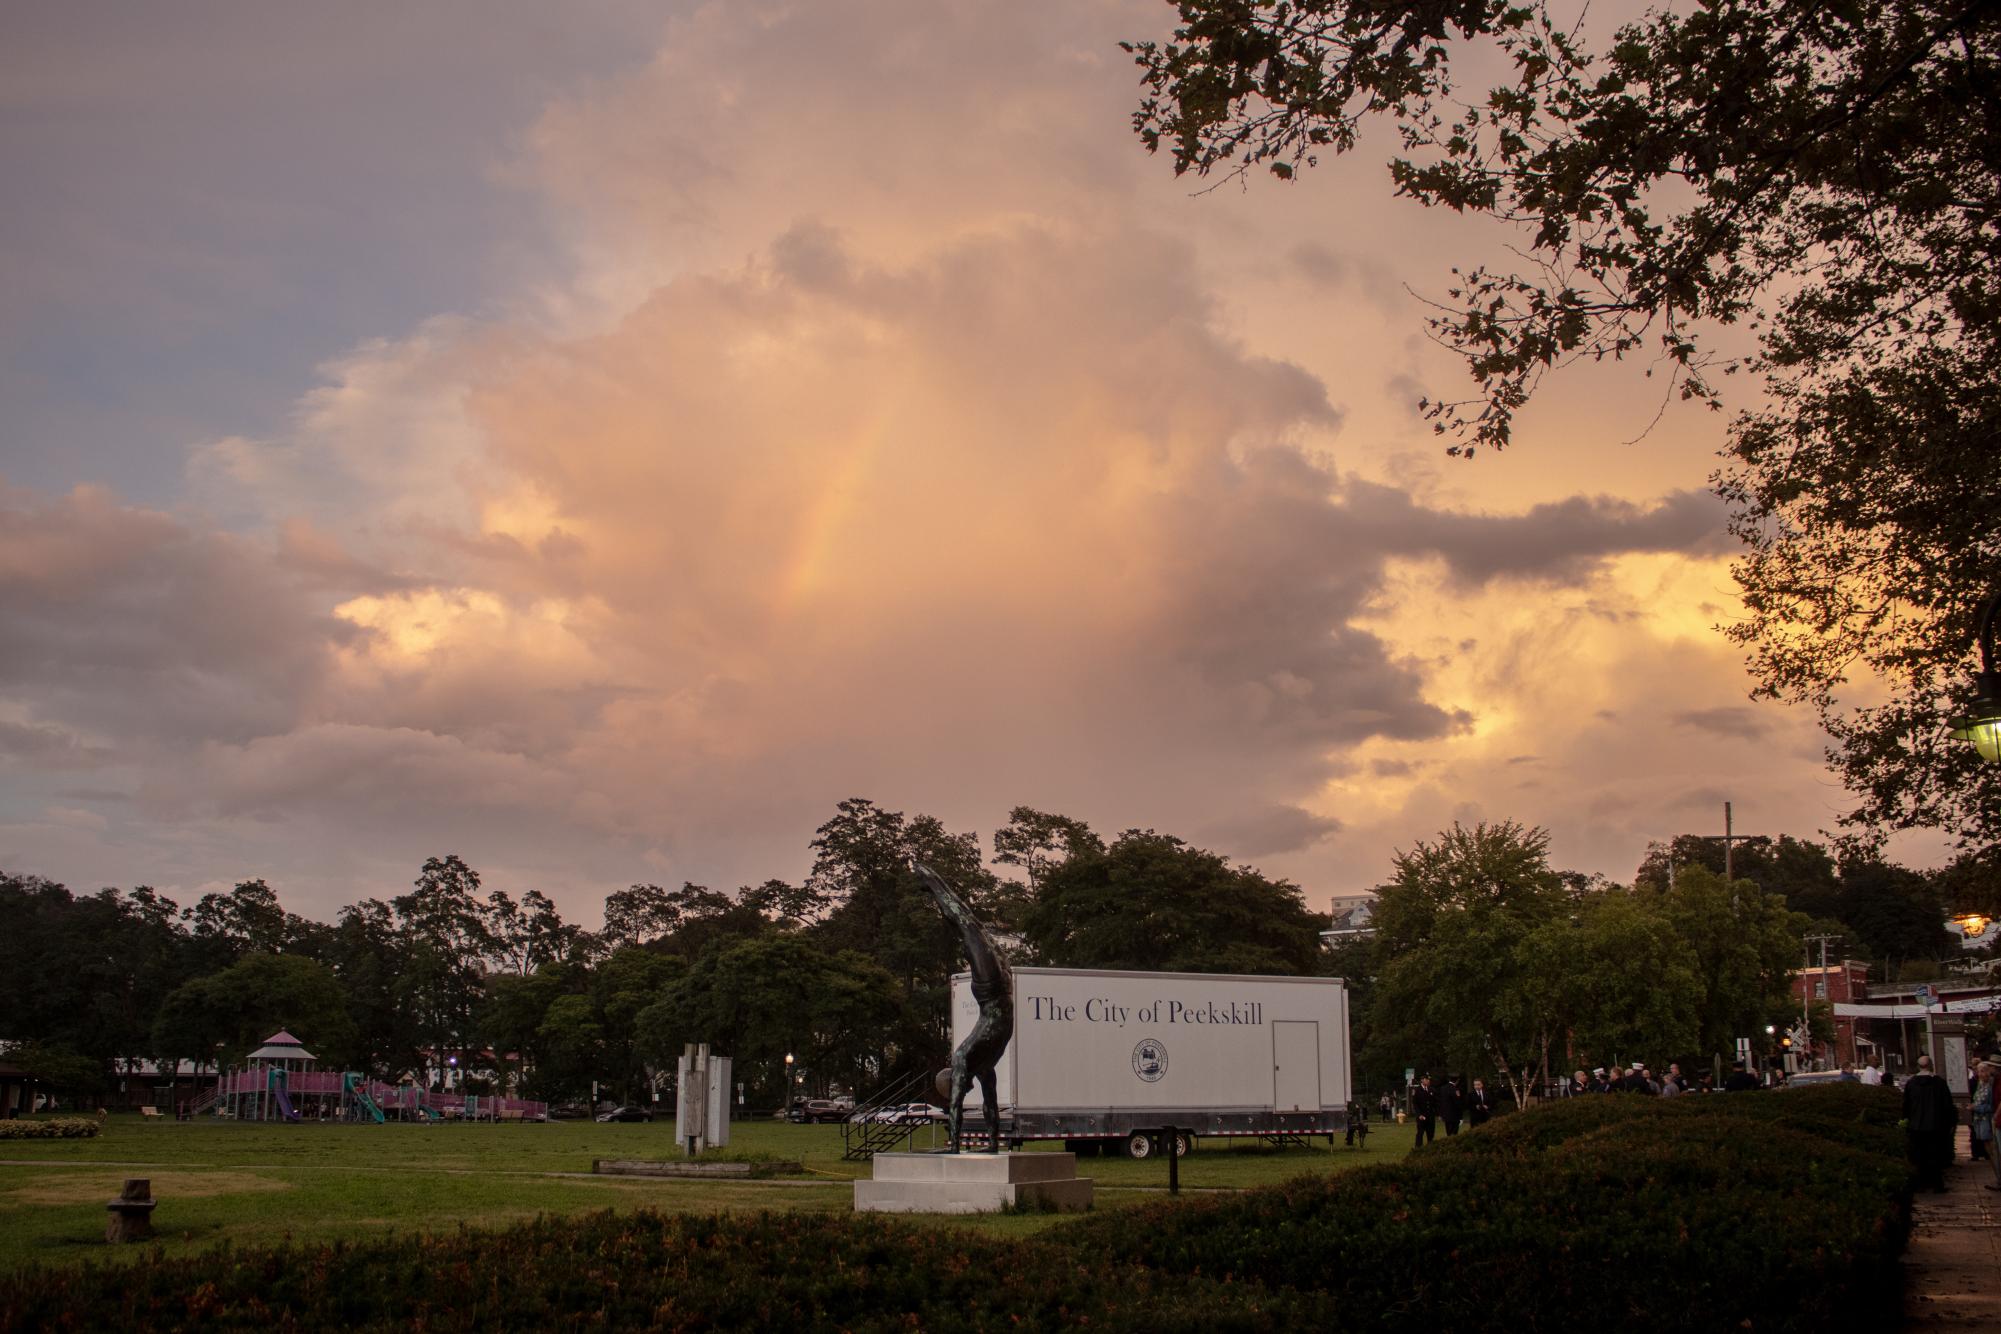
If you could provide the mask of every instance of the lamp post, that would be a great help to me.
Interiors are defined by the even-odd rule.
[[[2001,613],[2001,589],[1997,589],[1983,601],[1978,614],[1976,634],[1981,654],[1981,669],[1975,677],[1975,695],[1968,714],[1948,720],[1948,737],[1953,740],[1971,743],[1985,762],[2001,762],[2001,673],[1994,669],[1994,641],[1997,613]]]
[[[784,1056],[785,1076],[782,1092],[782,1097],[784,1101],[783,1111],[787,1120],[790,1120],[793,1095],[793,1071],[795,1060],[794,1055],[789,1052]]]

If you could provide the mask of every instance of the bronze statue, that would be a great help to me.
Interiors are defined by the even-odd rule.
[[[979,1016],[972,1030],[953,1053],[948,1108],[951,1152],[961,1151],[963,1105],[976,1079],[983,1093],[990,1152],[1002,1151],[995,1069],[1011,1038],[1013,1027],[1011,972],[980,923],[941,877],[919,862],[913,867],[937,902],[941,912],[960,932],[969,961],[972,994],[979,1007]]]

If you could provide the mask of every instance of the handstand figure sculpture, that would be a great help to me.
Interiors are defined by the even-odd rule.
[[[1011,973],[977,918],[941,877],[919,862],[913,866],[937,902],[943,916],[959,929],[969,959],[972,994],[980,1009],[974,1028],[953,1053],[948,1111],[951,1152],[961,1149],[963,1106],[976,1079],[984,1097],[989,1150],[998,1153],[1002,1147],[995,1071],[999,1059],[1011,1039],[1013,1027]]]

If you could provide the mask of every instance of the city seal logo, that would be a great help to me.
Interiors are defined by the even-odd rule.
[[[1141,1041],[1134,1049],[1132,1063],[1135,1074],[1145,1082],[1156,1082],[1164,1076],[1168,1067],[1168,1057],[1164,1045],[1156,1039],[1149,1038]]]

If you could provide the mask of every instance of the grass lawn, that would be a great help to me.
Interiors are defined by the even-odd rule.
[[[369,1237],[390,1232],[498,1226],[539,1215],[642,1208],[687,1212],[766,1209],[844,1211],[851,1206],[850,1180],[868,1172],[867,1164],[842,1162],[840,1127],[745,1121],[732,1128],[731,1156],[801,1161],[804,1176],[756,1183],[589,1177],[593,1158],[678,1158],[671,1123],[601,1125],[587,1122],[491,1125],[302,1125],[158,1122],[117,1114],[96,1139],[0,1141],[0,1268],[135,1256],[147,1248],[103,1244],[104,1206],[128,1175],[151,1178],[161,1245],[170,1253],[217,1246]],[[1403,1157],[1411,1132],[1394,1127],[1371,1137],[1367,1151],[1325,1146],[1272,1150],[1254,1144],[1208,1141],[1181,1163],[1181,1183],[1189,1189],[1239,1188]],[[1137,1203],[1166,1186],[1165,1159],[1081,1158],[1079,1172],[1098,1181],[1100,1209]],[[920,1220],[1011,1235],[1031,1232],[1058,1220],[1050,1214]]]

